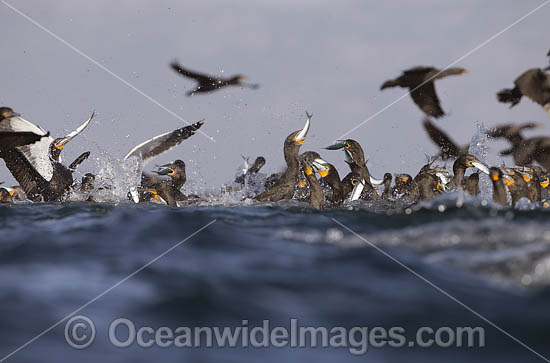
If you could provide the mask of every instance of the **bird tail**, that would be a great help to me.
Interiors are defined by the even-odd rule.
[[[382,90],[386,88],[399,86],[399,83],[395,80],[388,80],[381,86],[380,90]]]
[[[518,88],[517,87],[513,89],[504,89],[497,93],[497,97],[499,102],[506,103],[511,103],[511,107],[515,106],[516,104],[520,102],[522,95]]]

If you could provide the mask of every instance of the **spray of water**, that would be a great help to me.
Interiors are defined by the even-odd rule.
[[[470,142],[469,149],[469,153],[475,156],[479,160],[487,165],[488,147],[488,139],[487,132],[488,128],[482,123],[478,122],[476,126],[476,131],[472,137]],[[481,195],[482,197],[489,198],[492,196],[492,184],[487,175],[480,173],[480,179],[479,183]]]

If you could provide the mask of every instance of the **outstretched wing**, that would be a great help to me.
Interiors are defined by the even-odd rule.
[[[206,74],[199,73],[191,71],[182,67],[177,61],[175,61],[171,63],[171,68],[178,73],[183,76],[194,79],[200,83],[213,82],[217,81],[216,80],[215,78]]]
[[[420,108],[423,112],[429,116],[437,118],[441,117],[445,114],[440,105],[440,102],[436,93],[433,81],[430,81],[418,87],[411,90],[411,96],[413,100]]]
[[[443,131],[435,126],[429,119],[424,119],[423,124],[425,129],[432,141],[440,147],[442,156],[449,158],[450,157],[458,157],[460,153],[460,147],[455,144]]]
[[[3,120],[0,124],[0,131],[17,132],[30,132],[42,136],[40,140],[32,144],[17,147],[17,150],[19,150],[31,165],[46,181],[50,181],[53,176],[53,166],[50,157],[50,145],[53,141],[53,138],[42,128],[26,120],[19,116]]]
[[[39,135],[32,132],[16,132],[0,131],[0,150],[6,150],[34,143],[45,137],[49,136],[49,134],[43,135]]]
[[[184,127],[171,132],[159,135],[138,145],[131,150],[124,158],[125,159],[132,157],[137,157],[142,159],[144,164],[145,164],[153,158],[167,152],[188,138],[195,134],[196,131],[203,125],[204,121],[200,121],[189,126]]]

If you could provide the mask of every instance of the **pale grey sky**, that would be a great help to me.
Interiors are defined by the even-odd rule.
[[[305,120],[304,109],[314,114],[310,134],[301,151],[316,150],[346,173],[342,153],[319,149],[405,94],[404,89],[378,90],[384,80],[398,76],[403,69],[418,65],[446,66],[541,4],[543,0],[513,1],[313,1],[251,1],[68,1],[11,0],[11,4],[188,121],[207,119],[202,130],[216,139],[216,144],[199,134],[154,162],[159,163],[180,158],[188,163],[188,180],[214,188],[232,179],[235,169],[241,162],[240,154],[267,157],[265,172],[278,171],[283,165],[282,142],[289,133],[301,128]],[[119,158],[137,144],[153,136],[183,126],[180,121],[0,3],[0,20],[3,25],[0,104],[9,106],[57,136],[75,128],[95,109],[97,117],[87,130],[63,151],[64,160],[70,161],[83,151],[92,150],[91,160],[101,149]],[[545,127],[528,134],[548,134],[550,121],[542,108],[525,98],[514,110],[496,101],[496,91],[512,85],[513,80],[525,69],[547,65],[546,53],[550,45],[550,4],[546,6],[458,64],[471,72],[468,76],[446,78],[435,85],[448,116],[435,122],[461,143],[468,143],[478,121],[490,125],[514,121],[538,121]],[[422,114],[408,96],[373,119],[349,136],[363,144],[373,175],[380,177],[387,171],[415,173],[425,161],[424,153],[436,153],[421,126]],[[193,70],[216,74],[243,73],[262,86],[258,91],[235,88],[189,98],[184,94],[195,85],[174,73],[167,64],[174,58]],[[490,152],[495,163],[502,143],[492,143]],[[81,171],[97,171],[94,160],[81,164]],[[0,180],[14,182],[3,165],[0,170]]]

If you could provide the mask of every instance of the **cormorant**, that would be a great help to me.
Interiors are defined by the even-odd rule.
[[[196,88],[188,92],[187,96],[193,95],[196,93],[205,93],[217,90],[229,86],[234,86],[247,87],[253,89],[259,88],[259,84],[252,84],[244,83],[245,76],[239,74],[228,78],[216,77],[205,74],[194,72],[184,68],[176,61],[171,63],[171,68],[182,76],[195,80],[198,84]]]
[[[440,150],[441,150],[439,156],[444,160],[452,158],[456,158],[464,154],[468,154],[469,145],[459,146],[449,138],[447,134],[440,129],[435,126],[428,118],[425,118],[423,122],[424,127],[429,136],[434,143],[439,146]]]
[[[8,190],[4,188],[0,188],[0,204],[9,204],[13,203],[13,199],[11,194]]]
[[[513,107],[520,102],[523,95],[529,98],[534,102],[542,106],[547,112],[550,118],[550,75],[544,71],[550,69],[549,67],[543,70],[538,68],[529,69],[519,76],[514,82],[514,88],[508,89],[504,89],[497,93],[498,101],[504,103],[511,103],[510,107]]]
[[[246,177],[249,176],[257,174],[260,170],[265,164],[266,160],[263,156],[260,156],[255,159],[254,163],[250,166],[248,164],[248,159],[245,158],[245,167],[242,174],[236,178],[234,182],[238,184],[244,185]]]
[[[517,202],[522,198],[528,198],[528,186],[523,177],[520,173],[513,169],[502,167],[503,171],[505,174],[503,179],[509,191],[511,196],[512,206],[515,206]]]
[[[322,178],[327,182],[331,188],[332,192],[327,199],[333,205],[338,206],[343,202],[345,197],[343,188],[341,180],[337,170],[334,166],[321,158],[316,158],[318,159],[313,160],[312,164],[319,173]]]
[[[160,198],[169,205],[175,206],[178,200],[185,200],[187,197],[182,193],[179,190],[186,181],[185,164],[182,160],[178,160],[173,163],[160,166],[156,173],[160,175],[167,175],[171,177],[171,182],[167,182],[157,178],[142,173],[141,185],[130,190],[130,196],[136,203],[140,201],[147,201],[152,195],[156,199]],[[203,119],[191,125],[169,132],[154,137],[140,144],[132,149],[123,159],[135,157],[142,161],[144,165],[156,157],[167,152],[187,139],[194,135],[197,130],[204,124]]]
[[[383,180],[384,190],[381,196],[382,199],[387,199],[391,197],[392,195],[392,189],[391,185],[392,181],[392,177],[391,173],[385,173],[383,177]]]
[[[464,186],[464,191],[473,196],[477,196],[480,194],[479,179],[479,173],[477,172],[473,172],[469,177],[465,179]]]
[[[310,161],[302,160],[302,164],[304,169],[304,173],[309,186],[309,203],[310,207],[317,210],[322,210],[324,202],[324,197],[323,190],[320,184],[315,175],[314,168]]]
[[[527,167],[521,167],[519,168],[515,168],[516,172],[520,174],[527,185],[527,195],[528,199],[532,202],[537,202],[541,201],[541,190],[540,179],[537,173],[533,168]]]
[[[54,139],[43,129],[22,118],[19,114],[8,112],[7,117],[0,122],[0,131],[19,132],[29,132],[43,136],[39,141],[32,144],[0,151],[0,157],[4,159],[7,167],[23,189],[28,198],[33,201],[60,201],[73,183],[72,171],[61,163],[60,153],[66,144],[85,129],[93,118],[94,114],[78,128],[64,137]]]
[[[472,181],[468,180],[473,176],[467,177],[464,175],[467,168],[476,168],[486,174],[489,174],[489,169],[474,156],[470,154],[460,156],[454,163],[453,166],[453,178],[451,182],[453,187],[463,190],[473,195],[477,191],[477,187],[479,179],[479,175],[473,177]]]
[[[502,205],[507,205],[507,194],[502,180],[504,175],[500,169],[492,166],[489,170],[489,175],[493,185],[493,202]]]
[[[395,186],[392,193],[395,198],[401,199],[407,203],[412,204],[417,202],[420,198],[420,192],[418,186],[411,176],[407,174],[397,174],[395,177]]]
[[[360,144],[356,141],[352,139],[347,139],[345,140],[339,140],[334,144],[327,147],[324,149],[331,150],[336,150],[343,149],[345,153],[348,165],[350,166],[350,172],[344,179],[344,184],[349,185],[351,174],[358,173],[363,181],[365,179],[365,187],[363,193],[362,198],[366,200],[378,200],[380,198],[372,184],[377,185],[382,184],[383,180],[378,180],[372,177],[366,163],[364,152]]]
[[[420,66],[404,71],[400,77],[394,80],[388,80],[379,88],[382,90],[389,87],[395,87],[397,86],[409,89],[412,99],[426,115],[437,118],[446,115],[440,105],[440,103],[434,85],[434,81],[450,75],[462,75],[467,73],[466,69],[458,68],[451,68],[441,71],[433,67],[428,67]]]
[[[306,112],[307,119],[305,125],[302,130],[295,131],[286,137],[283,148],[285,161],[288,166],[276,183],[270,188],[255,197],[256,200],[265,202],[268,201],[275,202],[288,199],[292,199],[294,195],[297,183],[299,182],[299,150],[310,128],[310,121],[312,116]]]
[[[528,123],[520,125],[506,125],[494,128],[488,131],[487,135],[492,138],[505,138],[513,145],[510,149],[500,152],[501,156],[512,155],[516,165],[521,166],[526,166],[536,161],[546,169],[550,169],[550,137],[541,136],[539,137],[525,138],[519,133],[523,130],[537,127],[538,125],[534,123]]]

